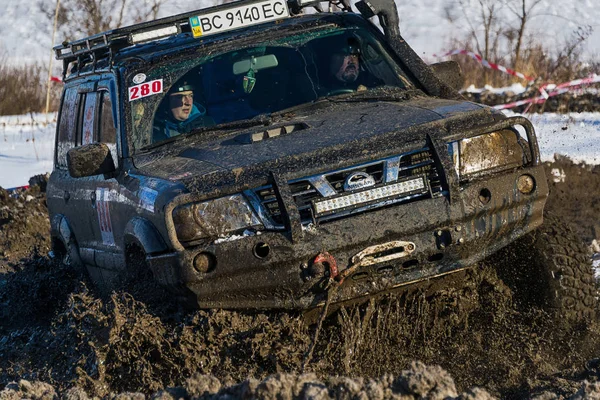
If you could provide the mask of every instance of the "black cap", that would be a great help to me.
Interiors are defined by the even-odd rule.
[[[338,54],[349,55],[359,55],[360,53],[360,48],[357,46],[353,44],[348,44],[348,45],[344,47],[338,51]]]
[[[180,92],[191,91],[195,90],[194,86],[190,84],[186,81],[182,81],[184,82],[179,82],[171,87],[168,93],[169,94],[175,94]]]
[[[336,51],[337,54],[350,55],[360,55],[360,45],[359,41],[355,38],[353,37],[349,37],[351,38],[348,38],[346,43],[339,48],[340,49]]]

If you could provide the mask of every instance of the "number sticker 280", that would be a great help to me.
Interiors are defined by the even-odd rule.
[[[158,79],[135,86],[129,87],[129,101],[136,100],[145,97],[161,93],[163,92],[163,79]]]

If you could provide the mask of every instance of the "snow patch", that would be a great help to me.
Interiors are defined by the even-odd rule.
[[[226,237],[219,238],[213,242],[216,244],[230,242],[236,241],[247,237],[257,236],[261,234],[262,232],[260,231],[256,231],[246,230],[240,235],[233,235]]]

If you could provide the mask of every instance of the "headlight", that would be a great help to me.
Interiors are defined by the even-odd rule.
[[[490,133],[449,143],[448,147],[460,179],[464,179],[485,173],[489,173],[523,166],[527,161],[527,143],[518,133],[508,129]]]
[[[184,242],[202,238],[215,237],[221,237],[229,233],[252,227],[260,226],[261,223],[254,213],[251,207],[241,194],[237,194],[204,202],[187,204],[177,207],[173,212],[173,220],[178,239]]]

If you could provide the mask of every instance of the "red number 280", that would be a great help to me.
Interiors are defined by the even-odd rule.
[[[129,101],[136,100],[148,96],[157,94],[162,93],[163,89],[163,79],[158,79],[160,80],[156,80],[140,84],[129,88]]]

